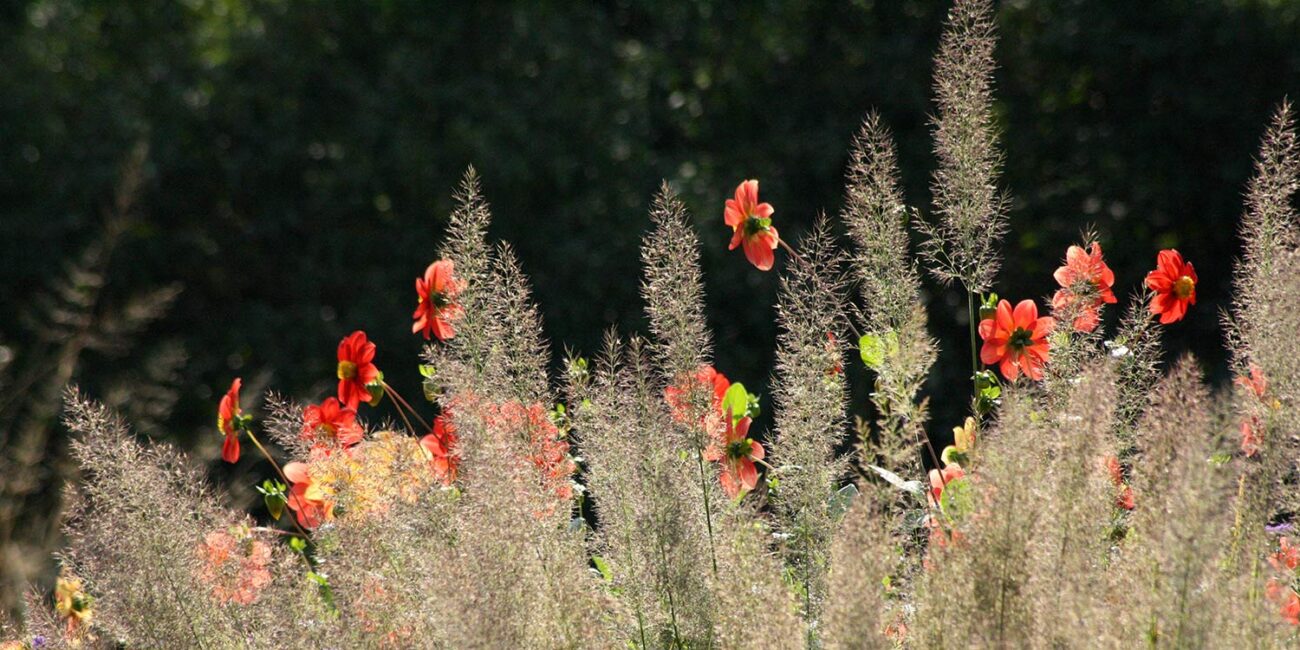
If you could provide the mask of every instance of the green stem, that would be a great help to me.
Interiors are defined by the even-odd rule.
[[[968,297],[969,327],[971,347],[972,377],[973,385],[976,381],[975,377],[980,371],[979,364],[978,341],[977,335],[978,321],[978,313],[975,301],[975,292],[967,291]]]
[[[714,537],[713,528],[711,520],[711,509],[709,493],[707,482],[705,475],[702,455],[702,451],[697,450],[697,463],[699,470],[700,478],[705,510],[710,549],[710,555],[714,577],[716,577],[718,570],[714,548]]]

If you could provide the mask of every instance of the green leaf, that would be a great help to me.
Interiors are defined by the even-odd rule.
[[[734,422],[746,417],[754,418],[760,415],[758,397],[749,393],[741,382],[735,382],[730,385],[722,400],[722,408],[724,412],[730,412]]]
[[[883,364],[885,357],[885,348],[881,337],[869,333],[862,335],[859,341],[859,349],[862,360],[867,367],[873,370],[878,369]]]
[[[859,494],[858,488],[853,484],[848,484],[832,494],[828,504],[828,509],[829,513],[834,520],[840,520],[851,506],[854,500]]]
[[[436,368],[432,365],[423,364],[419,365],[419,374],[426,379],[433,379],[436,373]]]
[[[958,478],[946,483],[940,495],[939,502],[940,507],[944,514],[953,519],[960,519],[974,510],[974,497],[971,490],[971,483],[965,478]]]
[[[305,553],[307,546],[307,542],[303,537],[290,537],[289,544],[292,550],[299,553]]]
[[[592,561],[602,578],[607,582],[612,582],[612,572],[607,562],[600,556],[593,556]]]
[[[896,354],[899,349],[898,334],[891,331],[880,334],[868,333],[859,338],[859,351],[864,364],[872,370],[878,370],[887,358]]]

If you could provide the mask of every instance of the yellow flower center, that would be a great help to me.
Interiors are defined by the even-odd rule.
[[[357,375],[357,367],[356,363],[346,360],[338,362],[337,373],[338,379],[349,380],[355,378]]]
[[[1181,299],[1187,299],[1192,293],[1195,287],[1195,281],[1188,276],[1184,275],[1177,280],[1174,285],[1174,293]]]

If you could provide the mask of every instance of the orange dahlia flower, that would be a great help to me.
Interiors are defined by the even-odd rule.
[[[1050,317],[1039,317],[1036,304],[1031,300],[1022,300],[1013,310],[1008,300],[1000,300],[993,317],[982,320],[979,325],[979,333],[984,342],[980,352],[981,361],[988,365],[997,364],[1002,375],[1013,382],[1022,372],[1034,380],[1041,380],[1043,375],[1042,369],[1049,359],[1049,345],[1046,338],[1055,328],[1055,320]]]
[[[774,251],[779,244],[779,236],[776,228],[771,225],[771,219],[774,209],[769,203],[758,203],[759,182],[755,180],[744,180],[736,189],[734,199],[728,199],[725,203],[724,216],[725,224],[733,228],[733,236],[729,245],[729,251],[742,246],[747,259],[760,270],[766,271],[771,269],[774,261]]]
[[[728,411],[725,415],[726,427],[722,440],[716,440],[703,453],[703,457],[707,460],[721,463],[720,482],[727,496],[734,498],[743,491],[751,491],[757,486],[758,474],[755,461],[765,458],[765,451],[761,444],[747,437],[752,420],[748,417],[741,418],[738,422],[733,422],[732,414]]]
[[[1061,288],[1053,295],[1052,304],[1054,310],[1060,310],[1079,302],[1084,303],[1073,321],[1073,327],[1079,332],[1091,332],[1098,326],[1100,318],[1098,308],[1103,304],[1113,304],[1118,301],[1113,292],[1114,274],[1103,259],[1100,244],[1093,241],[1086,252],[1084,248],[1074,245],[1067,249],[1065,264],[1055,271],[1054,276]]]

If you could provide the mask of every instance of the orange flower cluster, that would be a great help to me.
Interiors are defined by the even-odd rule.
[[[252,604],[258,600],[260,593],[273,579],[269,569],[272,553],[270,545],[254,536],[248,526],[233,526],[228,529],[209,532],[197,548],[201,561],[199,579],[209,585],[214,599],[222,603]]]

